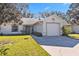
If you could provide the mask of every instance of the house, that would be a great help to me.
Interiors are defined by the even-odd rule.
[[[10,34],[25,34],[23,33],[27,34],[31,34],[32,32],[36,32],[40,33],[44,36],[58,36],[62,35],[63,31],[62,32],[62,27],[65,25],[67,25],[67,22],[65,21],[66,20],[61,17],[55,14],[52,15],[48,17],[39,19],[37,18],[24,18],[20,19],[24,22],[20,25],[16,24],[15,26],[13,23],[7,23],[6,26],[4,26],[4,22],[0,27],[0,33],[3,34],[7,34],[5,35]]]
[[[34,27],[34,32],[37,32],[42,33],[43,36],[59,36],[63,34],[63,32],[62,28],[64,25],[68,25],[69,24],[65,21],[66,20],[56,14],[54,14],[50,16],[40,20],[39,22],[35,23],[33,29]]]
[[[79,22],[77,21],[75,20],[77,19],[71,18],[69,22],[72,29],[72,33],[79,33]]]

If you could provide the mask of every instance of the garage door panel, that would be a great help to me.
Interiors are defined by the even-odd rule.
[[[47,36],[59,36],[59,32],[60,28],[59,29],[59,24],[55,23],[47,23]]]

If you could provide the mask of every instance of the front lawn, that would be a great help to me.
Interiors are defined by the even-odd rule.
[[[68,34],[68,36],[75,39],[79,39],[79,34]]]
[[[37,43],[32,37],[28,35],[29,36],[24,35],[26,36],[0,36],[0,55],[13,56],[48,56],[49,55],[43,48],[42,49],[38,43],[37,45]]]

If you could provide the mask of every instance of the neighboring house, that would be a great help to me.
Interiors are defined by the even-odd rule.
[[[68,14],[70,24],[71,24],[73,34],[74,33],[79,33],[79,3],[71,3],[71,4],[68,11],[67,12],[67,16]]]
[[[79,24],[76,23],[79,23],[78,21],[75,21],[75,19],[71,18],[69,22],[72,29],[72,33],[79,33]]]
[[[72,24],[71,27],[72,25],[72,29],[73,33],[79,33],[79,25],[77,24]]]
[[[6,25],[5,27],[3,23],[0,28],[0,33],[5,34],[20,34],[24,33],[27,34],[31,34],[33,32],[38,32],[42,34],[44,36],[58,36],[62,35],[63,31],[62,32],[62,27],[65,25],[67,25],[67,21],[66,23],[65,19],[61,18],[63,17],[58,16],[55,14],[53,15],[52,15],[48,17],[39,19],[31,18],[22,18],[21,20],[23,21],[22,25],[15,25],[11,23],[6,24]]]

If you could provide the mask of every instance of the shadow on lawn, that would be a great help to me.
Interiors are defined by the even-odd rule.
[[[65,36],[53,37],[43,37],[31,36],[41,45],[46,45],[51,46],[55,46],[68,47],[73,47],[79,43],[79,40],[73,39]]]

